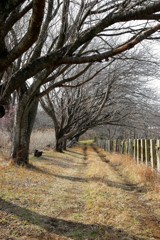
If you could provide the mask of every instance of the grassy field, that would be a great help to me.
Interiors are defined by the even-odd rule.
[[[41,130],[36,130],[32,131],[30,142],[30,151],[31,153],[34,152],[35,149],[44,149],[47,145],[51,146],[53,149],[55,145],[55,133],[54,129],[39,129]],[[7,132],[0,130],[0,155],[4,157],[4,158],[8,158],[10,156],[11,150],[11,134],[8,132]]]
[[[151,240],[160,239],[160,183],[159,176],[149,168],[141,165],[137,166],[132,159],[121,155],[107,153],[98,148],[87,145],[87,148],[82,145],[69,150],[64,153],[58,153],[49,148],[45,150],[42,158],[35,158],[31,153],[30,160],[32,165],[29,169],[7,165],[3,157],[0,158],[0,190],[0,239],[5,240],[42,239],[61,240],[65,239],[86,240]]]

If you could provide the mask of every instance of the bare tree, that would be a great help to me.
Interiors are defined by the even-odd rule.
[[[56,151],[62,151],[66,146],[66,141],[74,138],[78,140],[80,136],[88,130],[97,126],[106,124],[110,125],[129,126],[133,126],[133,122],[135,129],[138,125],[140,129],[140,123],[139,118],[143,119],[143,117],[151,106],[151,100],[146,83],[147,83],[146,76],[146,68],[148,65],[148,70],[147,75],[153,74],[152,68],[154,64],[147,63],[145,57],[145,63],[137,56],[137,60],[118,60],[110,65],[106,65],[99,73],[98,75],[95,75],[93,81],[88,81],[93,75],[92,70],[88,76],[85,74],[81,75],[81,80],[76,80],[76,84],[70,83],[64,85],[64,88],[55,89],[42,98],[41,103],[43,108],[53,121],[56,135]],[[85,77],[85,84],[81,85],[82,81]],[[141,123],[145,123],[144,119]]]
[[[39,35],[40,30],[43,19],[44,12],[45,0],[35,0],[31,1],[23,0],[19,0],[11,1],[8,0],[0,2],[0,82],[2,81],[3,83],[1,87],[1,94],[2,96],[8,82],[3,82],[3,76],[6,70],[11,67],[13,62],[17,59],[31,47],[36,41]],[[13,28],[17,23],[25,18],[26,14],[28,14],[28,21],[25,22],[25,30],[23,35],[18,37],[18,41],[16,45],[11,45],[7,46],[6,38],[11,32]],[[1,105],[5,104],[7,99],[2,97]],[[17,37],[18,35],[20,33],[17,33]],[[11,90],[10,94],[13,92]]]
[[[37,103],[38,99],[48,92],[56,87],[61,86],[67,81],[75,80],[75,76],[68,80],[58,77],[63,75],[69,68],[76,67],[76,64],[85,64],[84,69],[88,67],[91,63],[105,61],[111,62],[115,56],[125,52],[149,37],[157,35],[160,25],[158,22],[159,16],[160,5],[159,1],[134,1],[134,2],[122,0],[118,1],[93,1],[83,0],[79,1],[61,0],[48,0],[44,1],[30,0],[19,0],[14,1],[1,1],[0,6],[2,10],[0,16],[0,37],[1,46],[0,73],[1,84],[0,89],[0,104],[1,118],[4,114],[4,106],[12,94],[16,89],[18,93],[18,105],[16,121],[12,155],[15,162],[22,165],[28,163],[28,147],[30,134],[33,124],[34,119],[33,108],[36,113]],[[6,78],[3,77],[10,67],[12,69],[10,76]],[[42,90],[41,86],[49,82],[48,89]],[[32,83],[27,80],[32,79]],[[132,20],[138,20],[133,22]]]
[[[42,51],[41,43],[44,43],[43,51],[36,57],[34,53],[19,70],[15,72],[11,78],[0,87],[2,91],[0,101],[2,106],[8,99],[12,92],[24,84],[26,80],[43,71],[52,71],[63,64],[79,64],[98,61],[107,60],[118,54],[122,53],[130,49],[148,37],[159,31],[160,27],[159,21],[160,2],[156,0],[152,1],[147,0],[139,1],[128,1],[124,0],[114,1],[83,1],[74,1],[67,0],[63,1],[57,0],[53,1],[37,0],[19,0],[13,1],[1,1],[0,6],[2,10],[0,16],[0,39],[1,47],[0,72],[2,77],[5,70],[17,59],[23,55],[26,51],[32,47],[37,49],[37,45]],[[5,42],[5,38],[17,24],[21,23],[22,21],[26,21],[27,26],[24,34],[20,34],[19,31],[15,33],[18,40],[18,44],[13,44],[12,49],[8,50]],[[42,25],[42,20],[45,15],[44,5],[46,5],[52,4],[49,8],[53,10],[49,22],[46,27],[47,35],[40,41],[40,29]],[[95,49],[87,51],[87,48],[93,40],[95,43]],[[118,44],[115,40],[125,35]],[[38,84],[42,84],[42,79]],[[50,81],[49,77],[46,81]],[[86,48],[85,52],[82,50]]]

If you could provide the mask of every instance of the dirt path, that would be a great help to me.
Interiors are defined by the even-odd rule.
[[[52,218],[46,223],[51,227],[51,231],[56,231],[56,233],[63,235],[67,235],[74,239],[110,239],[114,240],[123,239],[160,239],[160,226],[157,218],[152,213],[151,209],[143,200],[144,189],[128,181],[127,177],[122,175],[117,166],[107,161],[94,149],[84,147],[84,151],[76,154],[71,168],[67,168],[65,172],[61,175],[56,175],[59,179],[57,184],[63,187],[59,197],[56,193],[56,197],[59,202],[60,212],[57,217],[66,221],[58,222],[56,218],[55,222]]]
[[[0,235],[0,239],[23,239],[54,239],[61,240],[65,239],[86,240],[156,240],[160,239],[160,214],[156,212],[156,207],[159,208],[158,204],[153,205],[145,200],[146,188],[131,182],[126,175],[121,172],[120,166],[109,160],[96,148],[84,146],[83,148],[75,148],[68,151],[64,154],[58,155],[54,158],[48,153],[44,156],[44,160],[35,166],[36,172],[39,171],[39,179],[37,181],[40,186],[36,185],[36,189],[32,189],[32,197],[36,193],[33,203],[27,206],[25,196],[21,193],[21,198],[10,194],[8,198],[7,192],[2,194],[0,212],[1,216],[5,218],[5,221],[1,222],[2,230]],[[12,231],[14,223],[16,227],[16,231]],[[19,219],[22,221],[20,226]]]

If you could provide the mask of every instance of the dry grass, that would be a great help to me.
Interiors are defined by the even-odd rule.
[[[136,184],[136,183],[141,184],[149,185],[149,186],[154,188],[155,187],[160,184],[160,174],[159,174],[154,170],[150,167],[145,165],[146,164],[139,164],[137,165],[133,158],[129,156],[125,155],[117,154],[109,154],[108,152],[107,156],[113,163],[114,165],[119,166],[120,169],[125,176],[128,176],[129,179]]]
[[[30,152],[34,151],[36,149],[42,149],[48,145],[52,146],[53,148],[55,145],[55,133],[54,129],[44,129],[46,130],[41,130],[33,131],[31,135],[30,146]]]
[[[45,222],[47,222],[50,217],[54,216],[58,216],[61,211],[61,205],[62,203],[60,199],[64,196],[62,195],[60,183],[57,187],[57,176],[63,174],[64,170],[70,166],[65,162],[68,160],[72,160],[72,157],[66,156],[63,160],[63,154],[57,153],[52,151],[46,151],[45,155],[41,158],[37,159],[32,156],[30,158],[32,167],[28,169],[26,168],[11,166],[7,166],[1,169],[0,182],[0,187],[1,191],[0,196],[1,205],[0,218],[0,224],[2,228],[0,236],[0,239],[8,239],[9,236],[12,239],[22,239],[25,237],[24,239],[50,239],[50,234]],[[52,239],[65,239],[64,237],[60,238],[56,234]],[[3,212],[3,208],[8,210]],[[10,226],[8,230],[8,225]]]
[[[144,177],[141,171],[135,167],[134,174],[129,173],[129,164],[133,171],[130,160],[125,159],[115,154],[109,154],[103,151],[95,152],[92,147],[87,146],[87,150],[77,147],[64,153],[57,153],[53,151],[46,150],[43,156],[37,159],[31,154],[30,159],[33,167],[29,169],[12,166],[2,166],[0,178],[0,201],[1,205],[0,210],[0,222],[1,230],[0,239],[5,240],[9,239],[16,240],[30,239],[67,240],[141,240],[158,240],[158,227],[154,218],[160,218],[160,214],[157,210],[158,202],[158,197],[148,199],[151,191],[147,183],[145,191],[140,192],[142,184],[145,185],[144,181]],[[106,163],[103,158],[107,156],[111,162]]]
[[[0,155],[3,155],[4,157],[8,157],[10,153],[10,149],[11,147],[9,134],[6,134],[8,133],[1,130],[0,131]]]
[[[126,178],[129,183],[135,184],[145,189],[146,193],[143,196],[144,201],[149,202],[151,202],[147,204],[152,205],[153,205],[156,210],[155,210],[159,215],[160,213],[160,204],[156,204],[160,202],[160,173],[154,170],[150,167],[145,165],[146,164],[139,164],[137,165],[135,161],[132,157],[125,155],[118,154],[114,153],[108,153],[101,149],[99,149],[101,154],[106,156],[107,159],[110,159],[111,163],[115,170],[119,172]]]
[[[160,219],[159,202],[160,204],[160,182],[158,177],[155,172],[145,166],[138,166],[132,159],[122,155],[112,154],[107,153],[101,149],[98,149],[99,158],[97,158],[95,153],[93,153],[92,149],[88,149],[88,158],[89,164],[87,173],[88,177],[94,181],[88,188],[87,203],[87,211],[89,211],[88,217],[94,215],[94,218],[90,217],[89,222],[99,222],[105,225],[113,227],[117,226],[118,229],[122,229],[130,232],[130,235],[140,236],[144,239],[159,239],[160,237],[159,227],[153,222],[152,218]],[[154,217],[151,217],[148,213],[154,212]],[[152,237],[150,236],[154,233],[157,238]],[[125,238],[123,239],[135,239],[131,237]],[[113,235],[113,239],[117,239],[117,237]],[[110,239],[108,235],[106,235],[106,239]],[[104,160],[109,160],[107,164]]]

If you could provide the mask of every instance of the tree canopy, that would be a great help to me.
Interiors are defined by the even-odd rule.
[[[147,120],[150,116],[154,116],[153,111],[151,114],[151,110],[153,107],[153,103],[155,99],[155,95],[152,90],[148,87],[148,77],[155,75],[154,70],[157,65],[156,63],[149,61],[149,53],[144,52],[144,50],[139,52],[133,52],[134,58],[131,54],[129,59],[118,59],[109,64],[103,64],[103,68],[99,69],[99,64],[93,66],[95,68],[89,68],[90,71],[86,71],[78,77],[74,83],[68,82],[63,87],[54,89],[44,96],[40,101],[43,108],[53,121],[55,130],[56,142],[56,147],[59,152],[64,148],[67,140],[77,139],[88,130],[100,125],[115,125],[129,127],[133,130],[136,128],[140,130],[143,129],[145,124],[148,124]],[[70,72],[67,72],[63,77],[66,79]],[[70,73],[73,74],[73,68]],[[145,58],[145,61],[141,60]]]
[[[93,1],[89,0],[80,0],[75,1],[65,0],[8,0],[0,2],[0,100],[0,104],[4,105],[14,91],[20,87],[29,79],[43,73],[44,79],[35,80],[34,89],[44,84],[44,80],[49,82],[53,80],[53,75],[60,66],[96,62],[110,61],[116,56],[127,51],[147,38],[158,38],[160,26],[159,20],[160,16],[160,0],[155,0],[151,1],[147,0],[118,0],[97,0]],[[12,73],[9,78],[3,78],[10,67],[12,69]],[[23,64],[19,64],[18,68],[15,67],[20,59],[23,59]]]

